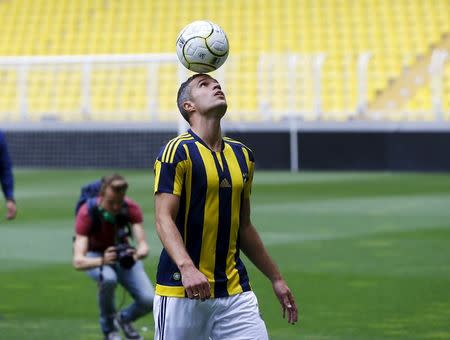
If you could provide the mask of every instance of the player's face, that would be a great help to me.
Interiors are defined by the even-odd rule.
[[[202,113],[211,111],[217,108],[219,113],[220,111],[222,115],[225,113],[227,106],[225,95],[222,90],[220,84],[216,80],[211,77],[207,75],[203,75],[194,79],[190,85],[191,86],[190,91],[192,101],[195,106],[197,111]]]
[[[120,193],[113,191],[111,187],[107,187],[104,193],[101,197],[101,203],[100,203],[103,209],[107,211],[109,213],[115,215],[119,213],[121,208],[124,201],[125,193]]]

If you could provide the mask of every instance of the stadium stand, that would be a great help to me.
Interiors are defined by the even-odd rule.
[[[250,121],[267,118],[264,113],[270,111],[275,119],[282,119],[287,112],[294,111],[304,119],[347,120],[355,114],[358,103],[358,77],[356,68],[358,55],[369,51],[367,101],[373,104],[381,93],[388,91],[393,79],[398,79],[406,67],[413,67],[419,57],[427,57],[450,30],[449,16],[450,4],[449,0],[364,0],[358,1],[324,0],[255,0],[193,1],[101,0],[81,1],[59,0],[2,0],[0,6],[0,56],[30,56],[175,53],[174,43],[179,30],[189,21],[206,18],[219,23],[227,33],[231,44],[230,58],[225,65],[223,72],[217,75],[225,80],[230,106],[228,119]],[[74,121],[92,120],[103,121],[127,120],[146,121],[150,119],[147,86],[149,69],[138,65],[129,65],[125,67],[97,69],[91,73],[91,102],[90,113],[80,111],[79,104],[82,91],[80,70],[75,67],[60,66],[45,66],[29,71],[27,78],[28,103],[26,120],[34,121],[51,120]],[[171,113],[176,111],[174,99],[178,82],[176,66],[167,64],[157,70],[158,88],[157,98],[158,116],[150,118],[163,121],[176,119]],[[0,96],[0,120],[15,121],[24,119],[18,100],[17,85],[20,74],[16,69],[0,68],[0,76],[3,90]],[[430,84],[427,80],[396,112],[385,118],[393,120],[432,120]],[[321,81],[321,107],[316,107],[311,70],[315,55],[325,53]],[[450,75],[447,61],[443,91],[443,118],[450,119]],[[266,55],[266,64],[261,63],[261,53]],[[321,116],[313,115],[314,110],[322,112]]]

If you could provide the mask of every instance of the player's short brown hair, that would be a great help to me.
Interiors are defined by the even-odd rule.
[[[184,82],[180,85],[177,95],[177,105],[180,112],[184,119],[189,123],[189,114],[185,109],[184,111],[183,104],[184,102],[191,99],[190,94],[190,90],[189,86],[191,82],[195,79],[200,76],[206,76],[210,77],[211,76],[205,74],[199,73],[200,74],[195,74],[190,77]]]

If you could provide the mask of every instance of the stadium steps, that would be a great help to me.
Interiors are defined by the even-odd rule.
[[[374,55],[369,64],[367,94],[369,103],[374,102],[381,90],[389,88],[389,79],[397,79],[405,66],[414,65],[416,54],[426,55],[428,46],[437,42],[443,33],[450,32],[448,16],[450,5],[449,0],[359,0],[231,0],[199,2],[134,0],[100,0],[82,1],[60,0],[0,0],[0,56],[84,55],[174,52],[174,41],[180,29],[187,23],[195,19],[207,18],[220,24],[226,31],[231,42],[230,58],[222,69],[230,105],[228,118],[233,121],[266,119],[260,108],[270,107],[276,121],[293,107],[304,120],[315,120],[313,91],[308,61],[297,68],[296,98],[286,100],[289,90],[285,64],[276,68],[281,73],[276,75],[269,71],[261,78],[273,80],[265,98],[259,98],[258,56],[262,54],[299,54],[299,59],[324,52],[326,56],[322,77],[321,108],[325,114],[319,117],[325,120],[351,120],[358,103],[357,55],[369,51]],[[93,96],[91,120],[114,121],[126,116],[130,120],[140,121],[149,119],[146,114],[153,107],[159,109],[153,119],[168,121],[177,119],[174,97],[178,82],[176,72],[163,68],[156,77],[161,80],[155,100],[148,104],[145,79],[147,71],[132,70],[124,73],[110,72],[106,75],[99,72],[92,75]],[[80,93],[79,76],[67,70],[56,76],[51,72],[42,72],[29,75],[30,94],[27,117],[21,115],[17,97],[17,72],[9,69],[0,70],[3,91],[0,97],[0,120],[16,121],[21,119],[38,121],[51,118],[66,121],[82,121],[86,118],[79,112]],[[414,102],[419,109],[426,109],[431,101],[428,91],[418,91],[421,99]],[[450,81],[447,75],[443,96],[449,98]],[[450,100],[446,99],[444,108],[449,111]]]
[[[430,45],[429,52],[425,55],[418,55],[414,64],[410,66],[405,67],[398,77],[389,79],[388,86],[384,89],[379,91],[376,98],[368,104],[371,111],[396,111],[401,108],[404,107],[417,91],[429,84],[430,80],[429,66],[431,61],[432,52],[436,49],[442,50],[450,52],[450,34],[443,34],[441,40],[435,45]]]

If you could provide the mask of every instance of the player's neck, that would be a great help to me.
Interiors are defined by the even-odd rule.
[[[220,120],[210,120],[212,119],[206,120],[202,119],[194,122],[191,126],[192,131],[203,140],[204,143],[213,151],[221,151],[222,143],[222,135],[221,131]]]

